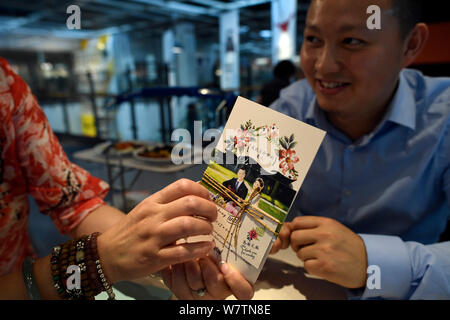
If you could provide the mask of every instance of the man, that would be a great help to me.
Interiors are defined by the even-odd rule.
[[[268,106],[272,103],[279,98],[280,91],[291,83],[291,79],[296,76],[297,72],[295,65],[289,60],[283,60],[278,63],[275,67],[273,73],[274,78],[270,81],[263,85],[258,98],[258,103],[263,105]]]
[[[246,186],[245,187],[244,179],[246,175],[246,173],[245,168],[242,168],[238,170],[237,175],[237,179],[233,178],[224,182],[223,183],[224,186],[228,188],[238,196],[242,199],[245,200],[246,196],[247,196],[248,190]]]
[[[415,61],[426,41],[429,32],[425,24],[417,22],[413,8],[418,1],[398,0],[313,0],[308,11],[301,54],[301,65],[307,79],[299,81],[282,91],[280,98],[271,106],[279,111],[327,131],[327,135],[303,184],[292,214],[299,216],[283,226],[272,252],[291,246],[303,262],[307,272],[348,288],[351,297],[372,298],[419,299],[450,298],[450,242],[436,243],[450,218],[450,78],[429,78],[416,71],[403,69]],[[371,4],[381,8],[381,30],[369,30],[365,24],[369,16],[366,11]],[[368,276],[368,270],[380,270]]]

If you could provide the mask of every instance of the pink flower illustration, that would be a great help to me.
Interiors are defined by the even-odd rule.
[[[249,241],[255,239],[257,239],[258,235],[255,229],[253,229],[249,231],[248,234],[247,238]]]
[[[293,150],[289,149],[287,150],[281,150],[279,160],[280,158],[280,167],[282,170],[283,175],[285,175],[287,171],[290,171],[294,169],[294,165],[299,162],[299,158],[296,156],[296,152]]]
[[[237,134],[234,138],[235,143],[235,147],[240,150],[241,150],[248,146],[249,141],[250,143],[251,136],[248,130],[243,130],[239,129],[237,130]]]

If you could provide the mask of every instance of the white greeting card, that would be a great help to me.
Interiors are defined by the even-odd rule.
[[[281,227],[292,205],[326,133],[314,127],[241,97],[238,98],[214,152],[214,156],[205,172],[201,182],[209,191],[218,208],[218,218],[214,225],[213,235],[216,246],[213,251],[219,261],[225,261],[230,263],[243,273],[250,282],[255,283]]]

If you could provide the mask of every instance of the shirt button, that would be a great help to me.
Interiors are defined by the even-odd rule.
[[[352,194],[350,190],[346,189],[344,192],[346,196],[350,196]]]
[[[353,145],[352,145],[348,147],[348,150],[352,152],[355,150],[355,146]]]

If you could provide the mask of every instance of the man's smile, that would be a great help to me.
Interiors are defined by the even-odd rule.
[[[317,86],[322,94],[329,95],[335,95],[339,93],[349,86],[351,84],[347,82],[344,82],[328,81],[326,80],[316,79]]]

